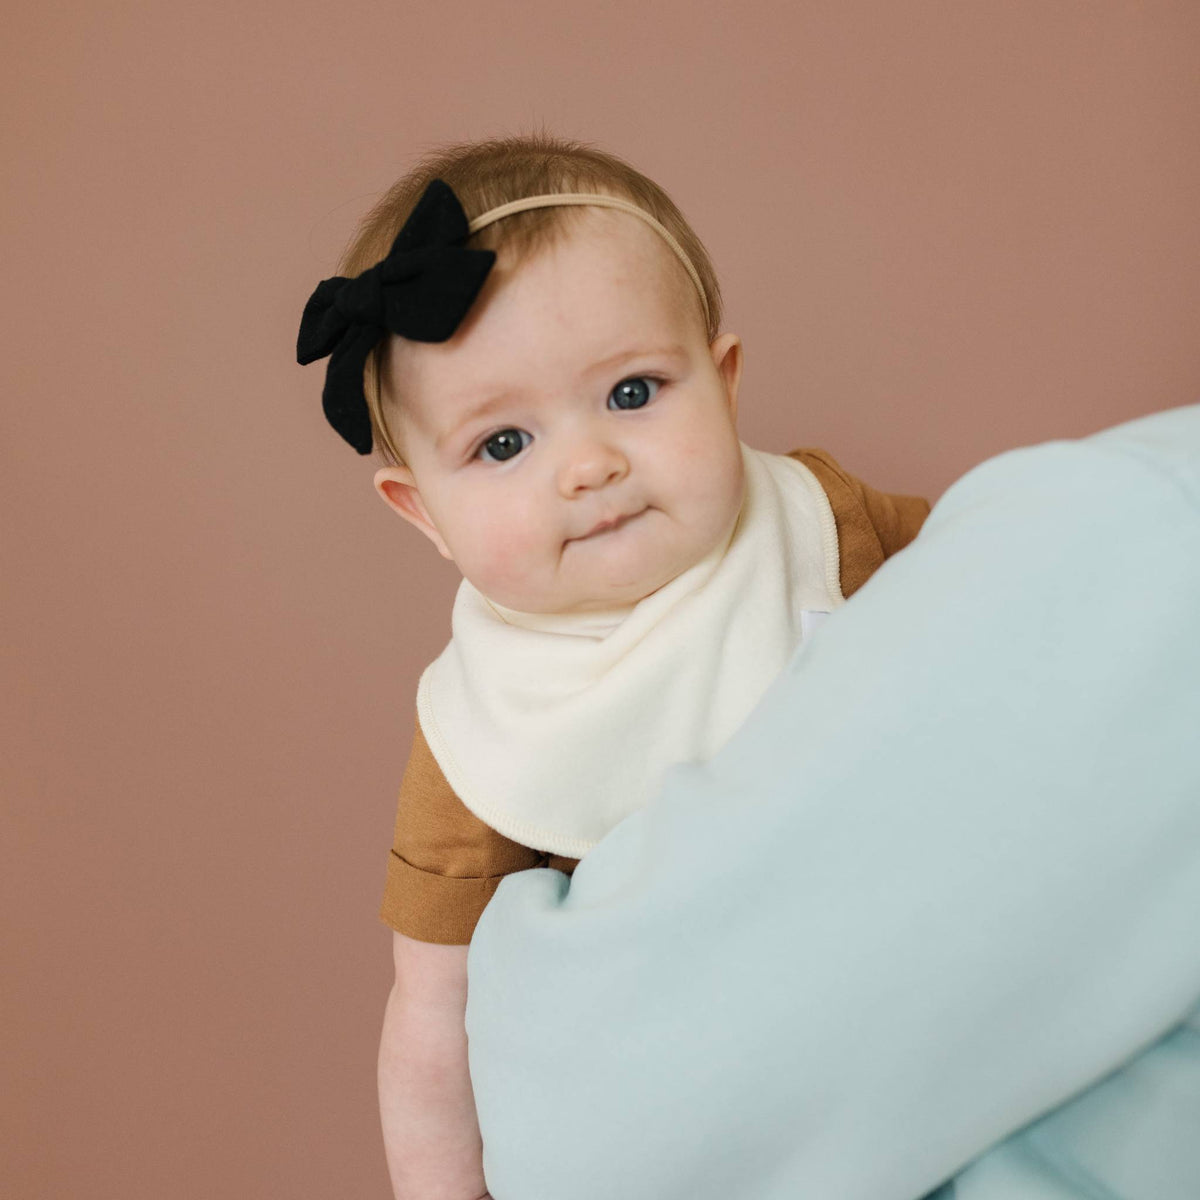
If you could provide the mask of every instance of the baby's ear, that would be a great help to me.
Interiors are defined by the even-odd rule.
[[[721,334],[710,343],[710,350],[714,364],[724,384],[732,418],[736,419],[738,392],[743,362],[743,347],[741,339],[736,333],[728,332]]]
[[[374,476],[374,487],[386,504],[430,539],[443,557],[452,560],[452,555],[432,520],[416,485],[415,478],[407,467],[389,467],[379,469]]]

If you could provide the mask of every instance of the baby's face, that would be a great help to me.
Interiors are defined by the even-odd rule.
[[[389,504],[425,533],[479,591],[502,606],[531,613],[595,611],[627,605],[645,597],[703,558],[729,534],[740,510],[744,476],[735,420],[742,345],[735,334],[722,334],[709,346],[695,286],[659,235],[636,216],[590,208],[561,240],[511,269],[498,260],[468,317],[445,344],[392,340],[384,378],[402,400],[401,443],[407,466],[379,470],[374,483]]]

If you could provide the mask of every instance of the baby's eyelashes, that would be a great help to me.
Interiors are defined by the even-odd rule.
[[[485,450],[494,456],[483,461],[508,461],[533,440],[530,434],[515,428],[508,428],[491,435],[480,444],[476,456],[482,455]],[[529,440],[522,445],[521,438],[526,438]],[[494,451],[488,448],[495,446]]]
[[[625,410],[643,407],[654,396],[663,381],[655,377],[639,376],[622,380],[611,392],[609,398],[617,400],[617,407]]]

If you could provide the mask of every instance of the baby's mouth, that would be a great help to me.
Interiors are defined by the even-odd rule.
[[[577,538],[567,540],[572,541],[584,540],[610,532],[620,528],[647,510],[643,509],[635,513],[625,515],[615,519],[600,523],[589,532]]]

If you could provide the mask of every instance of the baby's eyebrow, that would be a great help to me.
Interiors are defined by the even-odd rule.
[[[583,372],[585,377],[610,369],[621,362],[636,358],[647,357],[683,357],[686,352],[682,346],[673,344],[661,347],[638,347],[626,349],[593,364]]]
[[[447,428],[436,440],[436,447],[439,451],[465,427],[476,419],[505,404],[513,397],[513,393],[506,390],[492,395],[474,406],[455,420],[454,424]]]

